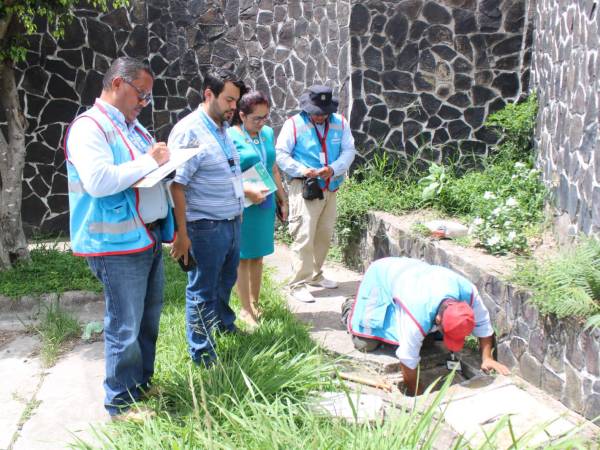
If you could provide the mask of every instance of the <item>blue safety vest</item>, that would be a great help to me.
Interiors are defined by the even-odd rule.
[[[444,267],[431,265],[419,260],[408,258],[389,257],[378,260],[369,266],[360,285],[350,318],[348,331],[354,335],[379,340],[398,345],[398,316],[402,308],[415,323],[424,336],[432,330],[438,309],[443,300],[450,298],[457,301],[466,302],[472,307],[476,290],[472,283],[460,275]]]
[[[151,248],[156,241],[148,230],[139,215],[138,206],[139,198],[138,189],[130,188],[112,195],[101,197],[93,197],[86,192],[76,169],[69,160],[66,144],[69,130],[67,130],[64,142],[65,157],[67,166],[70,212],[70,231],[72,251],[77,256],[96,256],[126,254],[140,252]],[[115,166],[135,159],[131,145],[102,109],[96,105],[76,118],[73,123],[83,117],[91,119],[103,132],[112,151]],[[169,208],[167,217],[163,220],[160,229],[162,242],[171,242],[174,237],[174,220],[171,208]],[[152,143],[147,131],[138,122],[135,129],[150,143]]]
[[[338,159],[341,152],[341,146],[344,123],[341,115],[337,114],[330,114],[325,131],[321,137],[305,112],[303,112],[291,117],[293,125],[296,144],[293,150],[292,157],[306,166],[312,168],[319,168],[330,165],[334,161]],[[331,191],[336,191],[342,183],[344,179],[344,174],[335,174],[332,178],[325,180],[319,178],[319,184],[323,190],[327,189]],[[324,152],[324,158],[325,164],[321,163],[320,154]]]

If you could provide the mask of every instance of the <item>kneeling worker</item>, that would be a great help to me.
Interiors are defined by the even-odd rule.
[[[408,258],[389,257],[378,260],[371,264],[366,272],[346,321],[356,347],[364,351],[375,350],[377,341],[398,345],[396,354],[400,361],[404,382],[410,395],[420,393],[417,387],[417,368],[420,358],[419,354],[425,337],[428,333],[439,331],[443,334],[443,343],[452,353],[463,349],[465,337],[471,334],[479,338],[482,360],[481,369],[485,371],[494,370],[504,375],[510,374],[508,368],[492,358],[494,335],[488,312],[473,284],[463,277],[444,267],[431,265],[419,260]]]

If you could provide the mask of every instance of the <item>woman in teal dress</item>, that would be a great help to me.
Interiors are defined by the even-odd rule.
[[[287,199],[275,161],[274,134],[272,128],[264,125],[269,115],[270,107],[268,98],[261,91],[250,91],[241,97],[234,122],[235,126],[229,127],[228,132],[234,143],[240,156],[241,170],[245,171],[259,163],[263,164],[274,181],[277,188],[276,192],[267,194],[250,185],[244,185],[245,196],[253,204],[245,208],[241,228],[240,261],[238,272],[237,288],[241,304],[240,319],[252,326],[256,326],[258,318],[258,307],[263,265],[263,257],[274,252],[274,229],[276,206],[279,206],[283,220],[287,220]]]

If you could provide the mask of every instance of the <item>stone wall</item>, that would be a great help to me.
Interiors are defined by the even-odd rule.
[[[366,158],[379,146],[384,147],[401,161],[411,160],[455,162],[460,166],[471,165],[488,152],[490,144],[496,143],[497,136],[482,125],[489,114],[500,109],[509,101],[516,101],[528,89],[531,30],[529,26],[528,0],[453,0],[431,1],[425,0],[353,2],[350,22],[352,73],[352,101],[351,124],[362,156]]]
[[[561,320],[540,315],[536,308],[528,302],[529,294],[519,290],[505,281],[511,269],[510,264],[500,258],[478,252],[474,249],[460,247],[449,241],[436,241],[415,236],[410,231],[411,221],[384,213],[374,212],[368,215],[368,225],[358,244],[350,252],[358,255],[362,265],[356,268],[363,271],[373,260],[388,256],[408,256],[451,268],[466,277],[476,285],[489,312],[498,336],[498,359],[531,383],[547,392],[573,410],[590,419],[600,416],[600,330],[583,331],[583,324],[575,320]]]
[[[600,232],[600,135],[598,131],[600,91],[598,76],[600,69],[599,47],[600,23],[596,1],[576,0],[570,2],[553,0],[537,0],[536,7],[532,64],[532,86],[538,93],[540,111],[536,136],[540,167],[543,171],[544,178],[554,195],[554,202],[560,217],[558,221],[558,235],[571,236],[581,231],[587,234]]]
[[[23,220],[28,232],[68,232],[68,203],[65,162],[61,142],[68,124],[76,115],[92,105],[101,90],[102,75],[115,57],[123,55],[147,58],[157,77],[153,89],[154,103],[142,111],[139,119],[161,140],[166,140],[173,125],[201,102],[200,91],[203,74],[213,66],[231,67],[251,85],[263,90],[273,99],[271,124],[277,128],[297,106],[297,99],[305,87],[317,82],[332,85],[341,95],[341,110],[347,113],[347,90],[349,75],[349,1],[303,0],[131,0],[129,9],[118,9],[105,14],[83,7],[76,10],[74,20],[67,29],[64,38],[57,41],[47,34],[45,25],[41,24],[39,32],[28,39],[29,49],[26,62],[17,67],[17,79],[23,108],[29,124],[26,135],[27,153],[23,184]],[[4,120],[0,111],[0,126]]]

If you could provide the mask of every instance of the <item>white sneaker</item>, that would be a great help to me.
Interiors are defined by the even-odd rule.
[[[294,299],[298,301],[306,303],[310,303],[315,302],[315,300],[313,296],[309,290],[305,287],[301,287],[292,290],[291,294]]]
[[[327,289],[335,289],[339,286],[337,282],[329,279],[323,278],[323,279],[317,282],[312,283],[310,284],[316,286],[321,287]]]

